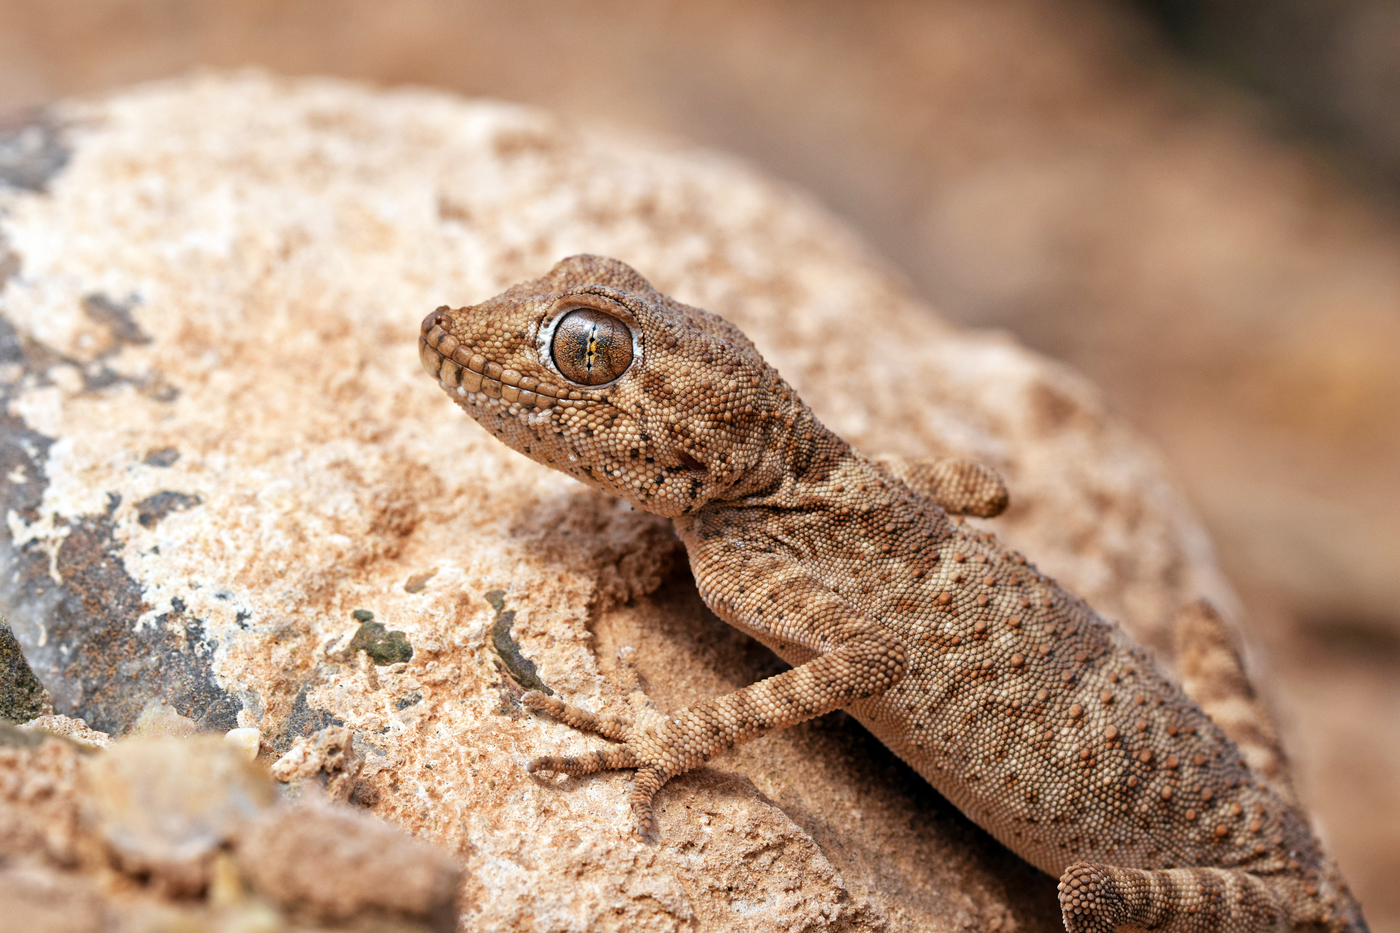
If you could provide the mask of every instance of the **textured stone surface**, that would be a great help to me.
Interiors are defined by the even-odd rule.
[[[81,823],[78,784],[80,751],[72,744],[50,739],[28,748],[0,747],[0,866],[20,861],[73,867],[79,860],[81,845]]]
[[[6,922],[10,929],[23,930],[27,933],[99,933],[113,928],[119,921],[100,895],[92,878],[76,874],[60,872],[43,867],[27,865],[13,868],[0,868],[0,902],[4,907]]]
[[[0,617],[0,719],[16,722],[25,722],[43,713],[47,703],[47,696],[42,685],[32,671],[19,644],[6,621]]]
[[[571,5],[545,0],[302,0],[293,6],[250,0],[171,7],[169,0],[89,0],[80,12],[48,0],[0,0],[0,110],[217,64],[254,63],[289,74],[332,73],[381,85],[405,83],[539,104],[589,126],[661,133],[738,153],[809,190],[855,223],[951,319],[1006,325],[1031,345],[1079,367],[1104,387],[1113,409],[1154,438],[1213,534],[1223,563],[1249,611],[1250,635],[1278,676],[1264,686],[1294,754],[1300,792],[1323,825],[1378,930],[1400,931],[1400,719],[1400,495],[1400,366],[1400,216],[1275,122],[1276,118],[1165,54],[1122,0],[896,0],[870,5],[734,0],[662,5],[616,0]],[[1295,35],[1347,60],[1346,81],[1368,72],[1400,31],[1373,27],[1389,0],[1245,2],[1205,5],[1232,21],[1256,7],[1285,27],[1289,9],[1327,9],[1334,30],[1309,23]],[[1306,61],[1284,54],[1290,80],[1309,81]],[[1398,114],[1382,81],[1367,105]],[[625,54],[580,54],[584,48],[626,49]]]
[[[468,927],[515,929],[1055,929],[1054,884],[978,832],[873,740],[838,715],[765,740],[669,785],[657,801],[663,842],[651,847],[630,840],[622,775],[555,784],[523,773],[531,754],[585,748],[581,740],[520,710],[520,683],[532,676],[575,703],[598,704],[617,645],[637,645],[642,676],[663,709],[731,689],[772,671],[777,662],[700,607],[667,526],[510,454],[459,414],[418,372],[415,324],[433,306],[474,302],[579,250],[617,255],[673,296],[731,317],[835,430],[871,453],[971,455],[1008,477],[1013,506],[992,528],[1151,645],[1169,651],[1168,621],[1181,600],[1202,594],[1233,607],[1201,531],[1145,452],[1081,378],[998,337],[961,333],[936,321],[860,243],[806,200],[721,157],[587,131],[533,112],[422,93],[378,94],[339,84],[206,76],[53,110],[71,156],[42,193],[0,192],[0,234],[13,261],[0,298],[6,524],[3,607],[58,709],[114,734],[128,730],[153,696],[205,727],[259,727],[272,753],[328,725],[349,727],[365,763],[358,800],[455,853],[469,871],[462,906]],[[411,659],[382,666],[348,647],[362,621],[358,609],[408,640]]]
[[[159,889],[178,895],[197,894],[208,885],[216,852],[252,818],[276,799],[268,777],[216,736],[206,735],[180,739],[129,739],[87,762],[83,772],[87,822],[110,851],[117,865],[128,873],[148,876]]]
[[[23,724],[22,728],[26,731],[38,733],[47,733],[69,739],[81,746],[92,748],[105,748],[111,744],[111,738],[108,734],[89,729],[83,721],[60,715],[42,715]]]
[[[436,930],[452,931],[457,926],[456,897],[461,874],[452,860],[381,820],[345,807],[307,806],[284,811],[269,811],[240,834],[237,845],[238,863],[258,891],[289,910],[333,921],[368,920],[397,915],[426,918]]]
[[[118,742],[106,751],[83,751],[73,743],[51,739],[24,748],[0,747],[0,903],[4,910],[3,929],[32,931],[137,930],[291,931],[312,928],[325,931],[380,930],[420,933],[454,929],[460,872],[451,857],[407,836],[397,827],[355,809],[321,803],[300,808],[278,800],[272,781],[215,736],[158,739],[140,738]]]

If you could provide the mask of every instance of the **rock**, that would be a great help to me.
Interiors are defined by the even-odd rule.
[[[392,917],[422,920],[443,933],[457,929],[456,900],[462,872],[452,859],[386,823],[350,808],[315,805],[272,811],[245,827],[236,842],[237,862],[258,893],[293,912],[325,921],[383,922]]]
[[[115,917],[93,880],[86,876],[30,865],[16,867],[0,866],[0,907],[4,912],[5,929],[33,933],[103,933],[114,928]]]
[[[364,759],[353,749],[353,732],[345,727],[327,727],[311,737],[299,739],[288,752],[271,765],[271,774],[276,780],[291,785],[291,789],[298,792],[309,785],[318,787],[329,800],[344,802],[349,799],[364,767]]]
[[[465,868],[463,926],[496,929],[788,929],[797,911],[810,929],[1058,929],[1053,882],[990,841],[871,738],[839,714],[759,741],[674,782],[659,795],[660,844],[631,840],[624,775],[557,781],[524,773],[529,756],[597,744],[520,709],[519,694],[532,679],[568,700],[597,708],[616,695],[606,676],[618,645],[636,645],[642,676],[663,710],[732,689],[778,669],[765,651],[716,620],[699,602],[669,526],[512,454],[454,408],[417,368],[416,323],[435,305],[472,303],[582,250],[617,255],[676,297],[726,315],[746,331],[830,426],[870,453],[968,455],[992,464],[1010,481],[1012,508],[988,523],[1050,572],[1166,654],[1176,607],[1199,594],[1233,610],[1204,533],[1146,452],[1083,379],[1000,336],[962,333],[941,322],[848,232],[805,198],[723,157],[587,130],[533,111],[430,94],[244,75],[206,75],[56,107],[33,126],[36,153],[65,152],[25,171],[26,187],[0,191],[0,464],[9,523],[0,530],[1,608],[59,712],[119,736],[158,698],[203,729],[257,728],[276,755],[328,727],[354,735],[345,748],[370,760],[353,798],[458,857]],[[351,641],[362,609],[413,649],[379,658],[335,649]]]
[[[29,665],[7,622],[0,616],[0,719],[12,722],[24,722],[43,713],[49,705],[46,692]]]
[[[254,728],[241,728],[231,730],[224,735],[224,741],[239,752],[245,759],[251,761],[256,759],[261,747],[261,730]]]
[[[267,776],[217,736],[204,736],[180,739],[129,739],[86,762],[83,774],[87,820],[123,872],[145,875],[161,890],[178,896],[200,893],[209,883],[213,856],[243,824],[277,799]]]
[[[288,914],[311,919],[327,931],[377,929],[410,933],[454,929],[461,872],[451,858],[406,835],[401,829],[362,812],[326,804],[296,808],[276,797],[266,776],[218,737],[122,740],[103,753],[84,754],[76,743],[33,735],[40,744],[24,748],[0,747],[0,904],[4,912],[0,928],[31,931],[204,929],[266,933],[307,928]]]
[[[131,727],[131,734],[138,735],[148,738],[184,738],[196,735],[201,731],[199,723],[181,714],[173,706],[158,698],[148,701]]]
[[[83,848],[80,815],[80,793],[77,787],[81,753],[75,744],[31,733],[23,733],[37,742],[29,747],[0,746],[0,867],[22,862],[68,868],[78,864]]]
[[[88,728],[86,723],[81,720],[61,715],[43,715],[35,718],[23,724],[22,728],[29,731],[37,731],[63,737],[90,748],[105,748],[111,744],[111,738],[108,734]]]

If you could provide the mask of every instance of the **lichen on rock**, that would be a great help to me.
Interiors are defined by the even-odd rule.
[[[21,647],[6,621],[0,616],[0,719],[15,723],[22,723],[41,715],[50,705],[47,693],[30,667]]]

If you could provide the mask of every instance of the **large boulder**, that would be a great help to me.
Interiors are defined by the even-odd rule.
[[[1197,595],[1234,608],[1202,531],[1149,454],[1080,377],[999,335],[959,332],[914,299],[903,281],[811,200],[719,155],[600,132],[534,111],[423,92],[378,92],[338,82],[204,75],[56,107],[6,131],[0,205],[0,465],[7,520],[0,532],[1,608],[57,711],[121,736],[158,700],[209,730],[260,729],[266,761],[326,726],[347,726],[364,765],[350,799],[450,850],[466,869],[463,924],[470,929],[1057,930],[1054,884],[977,830],[873,739],[840,713],[756,742],[670,783],[659,796],[660,843],[632,840],[623,774],[557,781],[524,772],[529,756],[595,744],[520,707],[521,688],[543,684],[571,701],[598,708],[618,696],[610,677],[616,647],[635,645],[644,681],[663,710],[735,688],[778,669],[772,655],[716,620],[700,603],[669,526],[511,453],[458,411],[418,368],[417,322],[436,305],[475,303],[577,251],[612,255],[633,265],[662,290],[734,320],[832,428],[871,453],[972,455],[1008,477],[1013,507],[989,526],[1165,655],[1176,608]]]

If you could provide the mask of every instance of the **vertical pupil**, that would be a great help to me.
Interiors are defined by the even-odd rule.
[[[620,377],[628,368],[633,360],[632,333],[629,327],[611,315],[595,309],[581,308],[566,313],[557,326],[551,348],[553,360],[560,373],[570,380],[585,385],[600,385]]]

